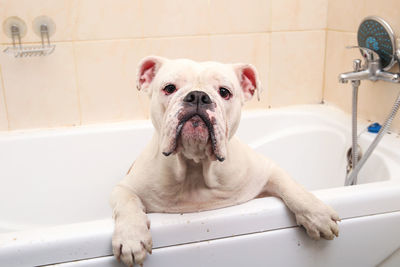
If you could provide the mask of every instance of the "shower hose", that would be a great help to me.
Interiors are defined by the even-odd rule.
[[[400,93],[399,93],[390,113],[386,119],[382,127],[373,141],[363,156],[357,164],[358,157],[357,134],[357,108],[358,88],[361,82],[357,81],[352,82],[353,88],[353,98],[352,121],[352,164],[353,168],[351,172],[346,177],[345,185],[353,185],[357,184],[357,176],[360,170],[372,153],[381,140],[388,130],[394,118],[400,107]]]

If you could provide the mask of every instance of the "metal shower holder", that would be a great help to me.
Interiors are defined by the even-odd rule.
[[[15,24],[11,25],[11,29],[12,47],[7,47],[4,51],[5,53],[13,56],[17,58],[18,57],[44,56],[51,54],[55,49],[55,45],[50,44],[49,31],[48,27],[45,23],[40,25],[41,45],[22,45],[21,38],[21,34],[18,25]]]

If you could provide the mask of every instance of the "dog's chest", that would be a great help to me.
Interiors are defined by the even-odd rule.
[[[171,213],[192,212],[214,209],[238,204],[249,200],[255,197],[253,194],[247,194],[246,189],[230,185],[219,184],[219,180],[218,177],[204,177],[200,172],[194,172],[187,175],[183,181],[177,182],[176,179],[162,185],[158,185],[155,191],[153,187],[152,193],[140,197],[144,201],[148,212],[158,212]],[[209,185],[213,183],[213,187]]]
[[[151,201],[146,203],[146,207],[148,212],[177,213],[190,212],[194,212],[213,209],[229,206],[237,204],[244,202],[243,200],[239,201],[237,197],[234,197],[230,194],[212,189],[194,189],[196,190],[184,191],[178,190],[173,194],[164,193],[157,196],[155,200],[154,197]]]

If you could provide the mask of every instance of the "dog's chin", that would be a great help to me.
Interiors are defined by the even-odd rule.
[[[176,130],[176,134],[172,143],[175,144],[173,147],[166,152],[162,152],[165,156],[169,156],[171,154],[180,153],[187,158],[198,162],[205,159],[222,161],[225,159],[215,154],[215,150],[216,142],[212,126],[210,122],[207,123],[206,119],[199,115],[194,115],[188,119],[180,122]]]
[[[186,146],[187,145],[192,145],[205,146],[208,142],[210,138],[210,133],[208,129],[206,124],[200,116],[196,115],[185,122],[184,121],[180,134],[180,138],[182,145]]]
[[[210,139],[210,133],[205,122],[201,118],[199,115],[194,116],[183,124],[180,134],[178,138],[177,153],[181,153],[186,158],[194,160],[195,162],[199,162],[206,159],[213,158],[212,149]]]

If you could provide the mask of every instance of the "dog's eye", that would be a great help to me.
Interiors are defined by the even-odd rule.
[[[177,90],[175,85],[171,84],[169,84],[165,86],[163,90],[166,95],[169,95],[173,93]]]
[[[230,99],[230,98],[232,95],[229,90],[223,87],[221,87],[220,86],[219,91],[220,96],[226,100]]]

